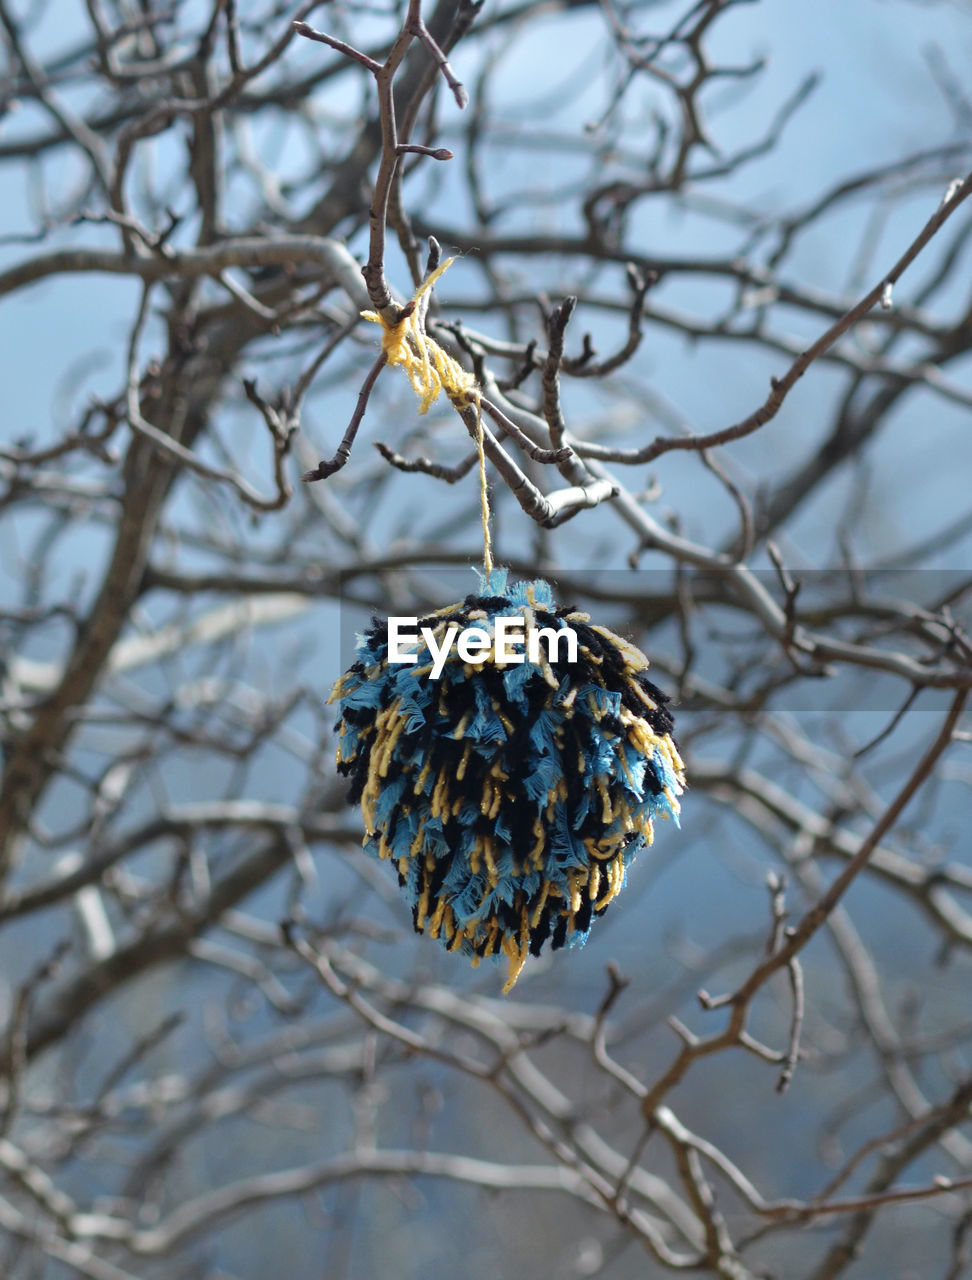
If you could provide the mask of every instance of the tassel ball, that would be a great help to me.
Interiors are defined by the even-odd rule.
[[[658,815],[677,817],[685,778],[665,697],[647,678],[648,660],[639,649],[570,606],[557,606],[547,582],[507,584],[507,571],[496,570],[480,577],[480,592],[417,620],[413,661],[404,661],[387,622],[377,620],[357,641],[357,660],[336,684],[330,699],[339,703],[338,770],[350,779],[349,802],[361,804],[367,852],[393,862],[413,913],[414,928],[473,959],[504,955],[509,967],[504,993],[511,989],[529,953],[536,956],[549,938],[554,949],[584,944],[592,924],[622,890],[631,859],[653,839],[653,819]],[[497,637],[497,618],[523,618],[520,637],[535,628],[575,632],[577,649],[571,654],[564,635],[552,646],[509,645],[516,631]],[[481,628],[477,661],[465,661],[455,642],[444,652],[454,629]]]

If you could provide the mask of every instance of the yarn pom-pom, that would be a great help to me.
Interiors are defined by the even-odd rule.
[[[480,593],[417,620],[411,660],[403,660],[396,636],[390,653],[389,623],[378,621],[357,640],[357,660],[335,686],[330,699],[339,703],[338,770],[351,779],[349,801],[362,805],[367,852],[393,861],[413,912],[414,927],[473,960],[504,954],[510,967],[504,993],[512,988],[528,954],[538,955],[549,938],[553,948],[582,945],[593,923],[621,891],[631,859],[653,839],[654,816],[678,817],[684,774],[665,697],[647,678],[648,660],[639,649],[571,607],[557,607],[547,582],[508,584],[505,569],[480,576]],[[459,631],[481,628],[474,662],[464,660],[454,642]],[[496,619],[522,618],[521,637],[536,629],[539,643],[511,645],[510,624]],[[576,651],[571,653],[566,635],[545,646],[539,628],[576,633]],[[434,662],[451,636],[447,656]]]

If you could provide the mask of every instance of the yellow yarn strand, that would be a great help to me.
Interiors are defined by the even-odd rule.
[[[466,370],[427,333],[424,326],[424,308],[418,304],[455,260],[451,256],[426,278],[416,291],[397,323],[389,323],[380,313],[362,310],[361,317],[382,327],[382,348],[388,364],[402,366],[419,401],[419,413],[426,414],[442,390],[458,411],[475,405],[477,417],[476,439],[479,462],[480,494],[484,548],[484,566],[488,574],[493,567],[490,527],[490,517],[480,391],[474,375]]]
[[[477,396],[477,444],[479,463],[481,518],[484,546],[484,569],[488,575],[493,571],[493,563],[490,526],[490,509],[487,482],[486,465],[484,446],[484,436],[481,407]]]

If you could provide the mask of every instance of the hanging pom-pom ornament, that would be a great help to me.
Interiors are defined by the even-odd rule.
[[[538,955],[548,938],[554,948],[583,945],[591,926],[623,889],[628,866],[638,851],[652,841],[655,816],[678,817],[684,774],[665,697],[647,678],[648,660],[639,649],[569,606],[558,608],[545,581],[508,585],[505,569],[480,575],[480,592],[417,621],[411,660],[403,660],[399,636],[379,621],[357,641],[357,660],[336,685],[330,699],[339,703],[338,771],[351,778],[349,801],[362,805],[367,852],[394,862],[417,929],[473,960],[504,954],[510,966],[504,992],[512,988],[529,954]],[[455,643],[469,627],[481,629],[462,646]]]

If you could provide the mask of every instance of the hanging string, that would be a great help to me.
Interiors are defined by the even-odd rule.
[[[410,303],[402,309],[398,321],[392,324],[376,311],[361,311],[361,317],[382,327],[382,348],[388,364],[402,366],[419,401],[419,413],[426,414],[442,390],[459,412],[473,406],[477,410],[476,439],[479,461],[480,493],[484,547],[484,567],[488,575],[493,568],[490,528],[490,510],[488,493],[480,390],[474,374],[466,370],[426,332],[424,322],[426,308],[419,304],[455,260],[451,256],[426,278],[416,291]]]
[[[490,523],[490,507],[487,483],[486,464],[484,445],[484,432],[480,402],[477,396],[477,444],[479,463],[481,518],[484,547],[484,569],[487,576],[493,572],[493,562]]]

